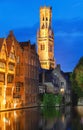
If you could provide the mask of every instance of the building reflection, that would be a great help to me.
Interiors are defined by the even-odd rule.
[[[58,108],[53,108],[45,109],[47,108],[42,108],[40,112],[40,109],[38,108],[39,109],[35,108],[24,109],[13,111],[5,112],[1,112],[0,115],[0,130],[83,130],[83,118],[82,114],[81,117],[76,109],[72,109],[71,107],[66,107],[60,108],[56,107]]]
[[[40,130],[53,130],[51,129],[56,130],[65,130],[69,127],[71,126],[69,125],[71,120],[71,108],[69,107],[65,107],[67,108],[58,108],[54,109],[56,108],[52,109],[51,107],[51,110],[46,109],[48,110],[43,110],[42,113],[44,118],[43,119],[42,117],[40,122],[43,122],[41,123],[40,124]],[[50,114],[52,116],[49,116],[49,112]]]
[[[83,123],[82,125],[83,120],[83,116],[82,115],[78,115],[80,114],[76,111],[76,109],[70,107],[72,106],[67,106],[67,107],[60,108],[56,109],[57,108],[51,109],[53,108],[49,109],[46,109],[45,111],[45,107],[43,111],[42,109],[42,115],[44,116],[41,116],[41,119],[39,125],[40,129],[38,130],[83,130]]]
[[[38,129],[39,119],[39,113],[37,109],[29,109],[27,110],[19,110],[15,111],[5,112],[0,113],[0,130],[37,130]]]

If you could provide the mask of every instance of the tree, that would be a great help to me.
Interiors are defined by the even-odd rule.
[[[71,76],[72,89],[75,94],[77,94],[77,96],[78,98],[83,97],[83,57],[81,57],[73,72]]]

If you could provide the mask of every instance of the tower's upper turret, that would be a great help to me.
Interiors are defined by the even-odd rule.
[[[40,7],[40,29],[51,28],[51,24],[52,14],[52,8],[50,7],[43,6],[45,7]]]

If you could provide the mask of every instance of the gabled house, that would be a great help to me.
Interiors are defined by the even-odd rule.
[[[38,101],[38,96],[39,74],[39,67],[40,63],[39,62],[39,58],[36,51],[36,47],[35,45],[31,45],[30,41],[24,42],[18,42],[15,37],[12,31],[11,30],[7,38],[6,39],[2,38],[0,38],[0,110],[9,109],[19,108],[26,107],[38,106],[39,100]]]
[[[5,108],[6,102],[6,94],[7,80],[7,52],[6,39],[4,38],[0,38],[0,108]]]
[[[13,91],[15,87],[15,74],[16,60],[15,49],[15,45],[13,40],[11,41],[10,42],[7,38],[6,40],[8,54],[7,55],[7,81],[6,96],[6,107],[8,107],[8,108],[13,106]]]
[[[69,78],[69,74],[71,73],[65,73],[62,71],[61,70],[60,65],[57,65],[55,69],[50,70],[46,70],[42,69],[40,72],[39,79],[39,89],[41,94],[41,92],[44,93],[52,93],[56,94],[61,93],[65,100],[65,102],[70,102],[71,98],[70,99],[71,95],[71,86]]]
[[[55,92],[61,93],[63,96],[65,100],[65,102],[71,102],[71,88],[70,77],[70,73],[66,72],[68,73],[66,73],[62,71],[61,70],[60,65],[55,66],[57,67],[52,71],[53,79],[53,81],[52,81],[54,85],[55,88]]]
[[[20,46],[18,41],[16,39],[12,31],[11,30],[7,38],[8,43],[14,42],[12,43],[14,43],[15,55],[15,76],[13,90],[13,107],[15,108],[16,107],[20,107],[21,106],[23,102],[24,92],[24,83],[23,72],[24,68],[23,63],[23,50]]]

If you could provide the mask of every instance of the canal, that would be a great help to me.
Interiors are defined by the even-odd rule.
[[[83,130],[83,107],[79,107],[78,109],[76,108],[71,108],[69,105],[68,107],[58,108],[59,107],[55,108],[31,108],[18,110],[5,112],[0,112],[0,130]]]

